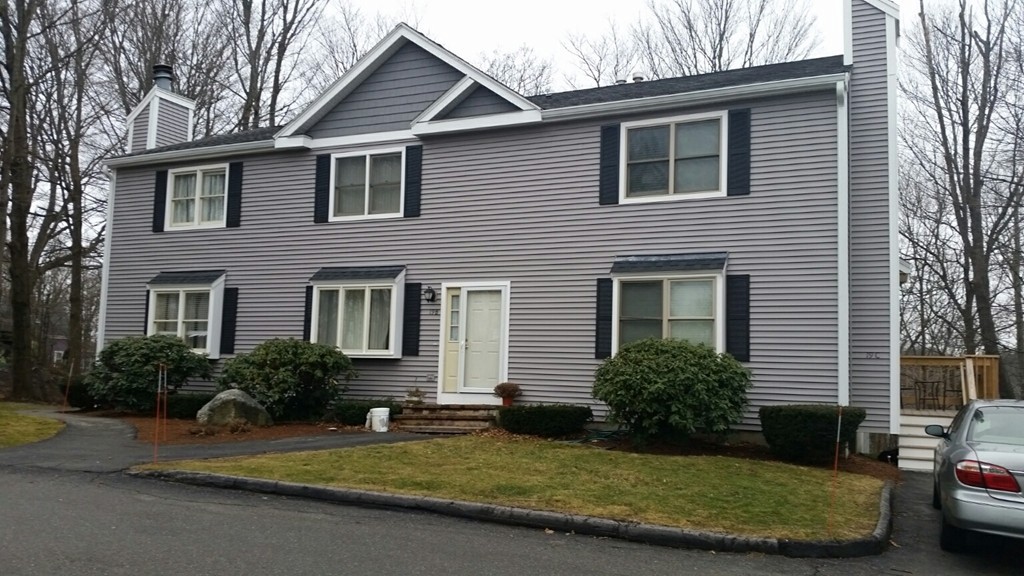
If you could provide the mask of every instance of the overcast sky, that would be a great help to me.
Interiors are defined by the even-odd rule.
[[[520,0],[508,3],[494,3],[483,0],[349,0],[368,15],[378,11],[408,20],[408,14],[416,14],[419,20],[418,29],[429,37],[465,59],[476,63],[480,54],[496,50],[512,50],[525,43],[533,47],[539,56],[554,59],[556,66],[556,84],[562,85],[561,74],[575,72],[561,44],[569,33],[592,33],[605,30],[610,19],[627,28],[645,8],[646,0]],[[814,57],[841,54],[843,49],[842,10],[844,0],[809,0],[823,41]],[[918,0],[899,0],[905,25],[912,25],[908,20],[916,15]]]

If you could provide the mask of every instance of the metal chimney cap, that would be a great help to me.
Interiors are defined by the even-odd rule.
[[[174,78],[173,70],[172,66],[165,64],[155,64],[152,69],[153,77],[153,83],[158,87],[165,90],[171,91]]]

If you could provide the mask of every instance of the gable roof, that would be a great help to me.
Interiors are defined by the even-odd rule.
[[[285,137],[303,133],[336,106],[400,48],[407,43],[411,42],[457,70],[477,84],[484,86],[503,98],[520,110],[538,110],[539,106],[491,77],[406,24],[401,23],[389,34],[347,71],[310,105],[278,133],[276,137]]]
[[[705,74],[623,84],[534,96],[529,99],[545,110],[685,93],[794,79],[843,73],[850,69],[843,64],[843,55],[782,63]]]

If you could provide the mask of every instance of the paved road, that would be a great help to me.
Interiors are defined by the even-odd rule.
[[[605,539],[486,524],[425,514],[359,508],[240,492],[190,487],[131,477],[114,470],[114,455],[98,455],[73,442],[78,454],[62,454],[61,443],[70,442],[72,433],[33,447],[43,456],[35,462],[25,460],[26,450],[0,451],[0,569],[5,576],[64,574],[72,575],[167,574],[262,574],[273,575],[372,574],[517,575],[529,574],[716,575],[854,575],[899,574],[956,575],[1021,574],[1018,546],[1004,541],[967,555],[954,556],[938,551],[936,513],[930,508],[927,476],[911,475],[897,493],[896,547],[882,556],[845,560],[814,560],[667,549]],[[95,446],[125,432],[114,425],[91,439]],[[145,452],[127,437],[125,449]]]

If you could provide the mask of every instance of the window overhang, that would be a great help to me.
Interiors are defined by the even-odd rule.
[[[184,271],[160,272],[146,284],[151,287],[179,287],[183,285],[196,285],[209,286],[225,275],[226,270],[209,270],[207,271]]]
[[[728,252],[711,252],[709,253],[702,253],[667,255],[635,256],[625,256],[616,258],[610,270],[612,274],[638,274],[661,273],[690,272],[720,272],[725,269],[728,258]]]
[[[405,266],[370,266],[368,267],[325,267],[320,269],[309,279],[312,284],[323,284],[353,282],[365,283],[370,282],[384,282],[395,283],[405,271]]]

